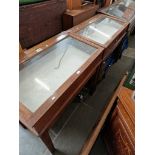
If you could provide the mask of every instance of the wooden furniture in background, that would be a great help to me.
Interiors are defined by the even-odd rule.
[[[101,115],[93,128],[90,134],[83,147],[81,150],[80,155],[89,155],[90,152],[92,148],[95,143],[95,142],[103,127],[109,114],[110,114],[110,112],[114,105],[114,103],[117,97],[117,95],[119,92],[123,84],[126,79],[126,76],[124,76],[124,77],[121,81],[118,87],[114,93],[113,96],[108,104],[106,105],[101,113]]]
[[[105,0],[104,3],[104,7],[107,7],[112,4],[113,0]]]
[[[76,9],[80,9],[81,7],[82,0],[67,0],[67,9],[72,10]]]
[[[128,76],[124,76],[110,101],[104,108],[98,121],[95,125],[80,153],[80,155],[88,155],[90,152],[97,138],[102,131],[103,134],[99,136],[102,136],[103,140],[105,143],[107,148],[108,154],[113,155],[134,155],[135,153],[135,104],[133,98],[133,90],[131,90],[123,86],[124,83]]]
[[[21,46],[19,42],[19,53],[22,53],[23,51],[22,47]]]
[[[19,60],[22,59],[26,59],[26,55],[24,51],[26,50],[22,48],[20,42],[19,44]]]
[[[104,138],[109,154],[122,155],[128,154],[129,155],[134,155],[135,153],[135,104],[133,98],[132,100],[133,91],[127,88],[122,86],[119,93],[118,94],[117,104],[113,112],[111,117],[107,120],[106,128],[104,132]]]
[[[75,97],[85,85],[88,81],[96,72],[98,68],[103,61],[104,49],[79,37],[72,35],[68,35],[64,32],[37,45],[30,49],[25,52],[27,57],[21,57],[20,62],[20,87],[22,91],[20,91],[20,95],[22,94],[25,96],[20,96],[20,100],[19,113],[20,123],[31,131],[38,136],[39,136],[44,143],[51,152],[54,152],[54,147],[50,137],[48,133],[48,129],[53,125],[63,112],[66,107]],[[39,99],[34,94],[30,93],[32,84],[35,85],[35,88],[42,86],[46,91],[43,95],[47,93],[52,89],[52,86],[48,84],[50,80],[45,79],[45,77],[37,73],[42,71],[49,72],[47,67],[45,69],[45,63],[48,67],[49,61],[41,63],[40,70],[35,74],[34,72],[31,72],[34,77],[30,78],[30,88],[25,84],[25,80],[22,80],[22,78],[26,78],[26,81],[29,80],[29,74],[26,73],[34,67],[37,69],[35,65],[39,61],[50,52],[56,48],[61,48],[62,44],[58,44],[63,40],[63,46],[72,48],[73,47],[78,47],[79,55],[82,48],[83,52],[89,53],[89,57],[85,61],[85,62],[80,65],[80,68],[74,72],[69,77],[57,90],[50,94],[50,97],[45,100],[40,106],[34,109],[30,106],[33,104],[28,103],[30,101],[34,98]],[[27,91],[28,95],[26,96],[24,95],[25,89],[30,91]],[[42,92],[39,88],[39,91],[35,91],[36,95]],[[27,100],[28,105],[21,101],[26,99]],[[70,43],[68,42],[68,38],[72,39]],[[56,52],[60,54],[61,50]],[[25,74],[25,70],[22,70],[23,68],[27,70]],[[41,81],[37,79],[41,77]],[[38,84],[35,84],[36,79]],[[87,50],[83,49],[83,48],[87,48]],[[29,65],[33,65],[30,68]],[[56,46],[53,45],[57,44]],[[81,46],[76,46],[79,45]],[[69,50],[72,51],[74,50]],[[28,101],[27,99],[28,96]]]
[[[22,48],[27,48],[27,49],[51,37],[61,32],[62,30],[62,16],[63,14],[66,10],[66,0],[48,0],[50,1],[45,1],[43,2],[26,5],[20,6],[19,9],[19,38]]]
[[[91,5],[87,5],[80,8],[82,9],[72,10],[67,10],[63,15],[63,30],[66,30],[73,27],[73,26],[77,25],[86,20],[90,18],[95,15],[97,10],[99,7],[98,5],[94,5],[90,4]]]
[[[67,9],[72,10],[77,10],[82,8],[82,6],[89,5],[89,3],[88,4],[83,2],[85,2],[85,0],[67,0]],[[96,4],[96,0],[91,0],[90,3],[93,3],[95,5]],[[88,0],[86,1],[88,2],[90,1]]]

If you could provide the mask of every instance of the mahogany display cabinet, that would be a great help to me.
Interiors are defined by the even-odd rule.
[[[133,29],[134,31],[135,25],[135,9],[132,9],[134,8],[129,6],[132,6],[128,4],[130,3],[126,3],[124,2],[121,1],[117,2],[113,4],[106,8],[102,8],[97,11],[99,13],[100,13],[113,17],[117,18],[122,21],[124,21],[130,24],[128,30],[129,34],[132,33]]]
[[[26,51],[24,51],[24,55],[21,55],[20,59],[19,84],[19,102],[20,100],[19,109],[19,113],[20,123],[31,131],[36,135],[39,136],[44,143],[51,152],[55,150],[51,139],[48,132],[49,128],[53,125],[63,112],[66,107],[75,97],[96,71],[102,62],[104,52],[104,48],[100,47],[93,43],[91,43],[84,39],[74,35],[65,33],[62,33],[41,43]]]
[[[93,43],[101,47],[105,48],[104,55],[104,59],[106,59],[114,50],[119,44],[126,33],[128,28],[128,23],[121,21],[113,17],[110,17],[106,15],[100,14],[99,14],[95,16],[86,21],[71,29],[69,33],[77,36]]]

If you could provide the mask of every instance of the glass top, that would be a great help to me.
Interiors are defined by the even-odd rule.
[[[130,7],[134,8],[135,6],[135,2],[132,0],[123,0],[118,4],[122,4],[126,7]]]
[[[117,21],[110,18],[105,18],[105,17],[101,19],[96,21],[96,22],[90,24],[83,29],[78,32],[78,34],[79,34],[94,41],[99,43],[104,44],[112,38],[114,34],[116,34],[119,30],[119,29],[123,27],[123,25],[118,22]]]
[[[19,80],[19,89],[20,93],[19,94],[20,102],[26,106],[30,111],[35,112],[57,89],[74,73],[89,59],[92,53],[96,51],[96,48],[92,47],[89,45],[79,41],[71,37],[68,37],[64,39],[32,59],[21,66],[20,65]]]
[[[103,9],[103,12],[110,14],[110,15],[118,17],[123,19],[129,21],[133,18],[134,14],[134,11],[128,8],[123,4],[119,3],[121,4],[114,4],[109,7],[105,9]]]

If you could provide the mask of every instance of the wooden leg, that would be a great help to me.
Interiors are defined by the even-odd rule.
[[[54,153],[55,149],[52,141],[49,135],[48,131],[45,131],[40,137],[41,139],[47,147],[51,153]]]
[[[98,67],[95,73],[91,78],[89,81],[89,86],[88,87],[90,90],[90,95],[93,95],[96,89],[99,77],[99,74],[100,68]]]

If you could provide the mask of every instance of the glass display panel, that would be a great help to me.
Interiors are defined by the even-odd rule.
[[[95,22],[90,24],[86,27],[78,32],[78,34],[79,34],[94,41],[99,43],[104,44],[111,39],[114,34],[117,33],[120,28],[122,28],[123,25],[122,25],[118,22],[110,18],[103,18]]]
[[[134,8],[135,6],[135,2],[132,0],[124,0],[119,3],[120,4],[121,4],[125,6],[126,7],[130,7]]]
[[[121,4],[112,5],[109,7],[105,9],[104,8],[104,12],[110,14],[110,15],[118,17],[126,20],[130,21],[131,19],[134,15],[134,11],[129,9],[123,4],[119,3]]]
[[[45,51],[41,52],[41,53],[24,64],[20,65],[19,80],[19,89],[20,93],[19,94],[20,102],[24,104],[30,111],[34,112],[53,94],[65,81],[83,65],[90,57],[92,53],[96,51],[96,48],[92,47],[89,45],[79,41],[71,37],[68,37],[63,40],[59,42]]]

